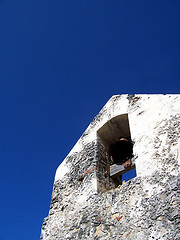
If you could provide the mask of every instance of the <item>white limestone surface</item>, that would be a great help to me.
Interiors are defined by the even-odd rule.
[[[83,150],[84,145],[97,140],[97,131],[107,122],[116,116],[124,114],[128,114],[129,121],[131,134],[131,137],[134,143],[134,154],[138,156],[136,160],[136,165],[137,175],[140,176],[152,174],[155,171],[163,166],[163,162],[159,161],[158,157],[155,157],[154,139],[158,132],[158,127],[163,128],[163,122],[168,121],[172,115],[180,114],[180,94],[169,94],[165,95],[161,94],[137,94],[133,96],[125,94],[126,95],[118,95],[112,96],[110,100],[106,104],[100,112],[89,126],[70,152],[67,157],[72,155]],[[65,159],[62,164],[58,167],[55,178],[55,181],[62,178],[68,171],[68,167]],[[166,132],[159,135],[159,149],[166,144],[168,136]],[[176,155],[179,163],[180,161],[180,153],[179,155],[180,147],[180,140],[178,140],[178,143],[172,146],[172,150]],[[164,151],[163,147],[160,151]]]
[[[137,94],[135,95],[116,95],[111,98],[90,124],[84,133],[57,170],[53,189],[50,209],[48,217],[44,219],[41,236],[41,240],[58,240],[62,239],[93,240],[97,239],[101,240],[114,239],[112,240],[141,239],[146,240],[153,239],[176,240],[180,239],[179,228],[179,201],[180,203],[179,188],[180,140],[180,95],[146,94]],[[111,176],[106,176],[110,173],[102,168],[108,163],[108,152],[105,148],[119,133],[125,134],[130,131],[131,138],[134,143],[133,150],[137,174],[137,176],[121,185],[113,185]],[[110,139],[105,139],[103,134],[110,135]],[[123,121],[127,121],[128,118],[129,129]],[[118,131],[118,134],[115,133],[111,134],[114,129]],[[117,123],[117,128],[112,125]],[[105,127],[105,131],[100,132]],[[120,131],[126,128],[126,131]],[[104,188],[104,191],[98,191]]]

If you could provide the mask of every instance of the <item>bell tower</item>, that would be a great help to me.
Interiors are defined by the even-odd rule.
[[[90,124],[76,144],[58,168],[56,172],[52,195],[51,205],[48,217],[44,219],[41,235],[41,240],[70,239],[84,240],[95,239],[103,240],[112,239],[145,239],[180,239],[178,227],[179,219],[179,190],[180,140],[180,95],[169,95],[156,94],[152,95],[144,94],[138,94],[136,95],[116,95],[111,98]],[[127,142],[131,148],[122,148],[115,153],[111,150],[114,143],[122,140]],[[123,174],[128,173],[136,170],[137,176],[124,183],[122,179]],[[130,165],[126,166],[124,163],[130,159]],[[115,154],[121,160],[115,160]]]

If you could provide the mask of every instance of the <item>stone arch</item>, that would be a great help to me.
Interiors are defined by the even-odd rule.
[[[119,115],[111,119],[107,122],[97,131],[98,135],[103,143],[107,150],[109,150],[109,147],[112,143],[114,141],[120,138],[120,137],[129,139],[130,141],[131,139],[130,129],[129,125],[128,114],[121,114],[123,115]]]
[[[126,173],[126,172],[135,168],[135,165],[133,161],[133,163],[129,168],[125,169],[122,164],[116,165],[118,164],[111,164],[110,161],[109,150],[112,143],[117,140],[121,138],[125,138],[129,140],[131,143],[131,135],[129,122],[128,118],[128,114],[123,114],[115,117],[114,117],[107,122],[97,131],[98,139],[99,145],[98,143],[99,152],[98,156],[99,166],[99,178],[101,183],[103,183],[99,185],[107,186],[104,188],[109,189],[118,185],[122,184],[122,174]]]

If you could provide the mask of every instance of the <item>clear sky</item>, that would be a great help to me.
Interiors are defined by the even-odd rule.
[[[40,238],[40,230],[43,220],[48,214],[55,172],[57,167],[66,156],[92,120],[112,95],[127,93],[180,93],[180,0],[154,0],[150,1],[140,0],[80,0],[49,0],[0,0],[0,164],[0,200],[1,206],[0,217],[0,240],[35,240]]]

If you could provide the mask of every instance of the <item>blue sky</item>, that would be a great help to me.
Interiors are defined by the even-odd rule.
[[[29,1],[19,0],[0,0],[0,160],[1,164],[0,171],[1,216],[0,221],[0,240],[24,239],[29,240],[39,239],[41,226],[44,218],[48,213],[55,172],[58,166],[71,149],[92,120],[112,95],[127,93],[179,93],[180,87],[180,0],[154,0],[150,1],[120,0],[109,1],[105,0],[78,1],[71,0],[61,1],[33,0]]]

